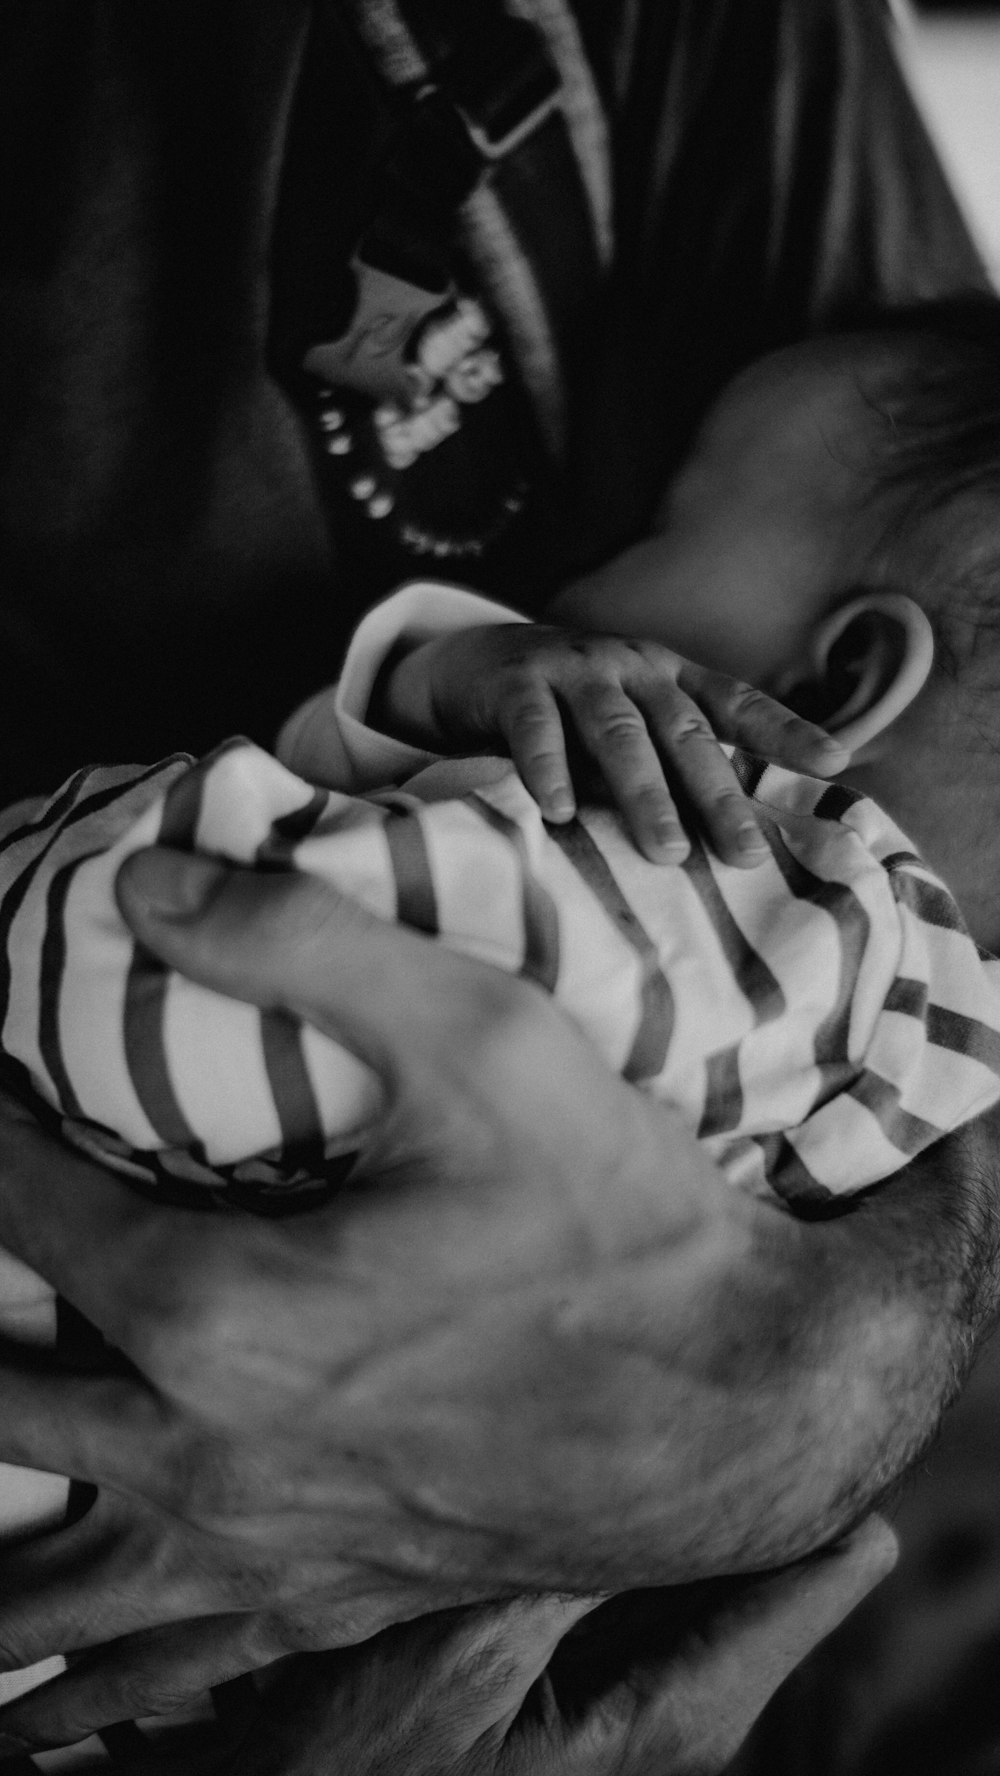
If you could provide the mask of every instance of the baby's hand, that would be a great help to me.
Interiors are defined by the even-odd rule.
[[[676,783],[704,825],[711,844],[724,862],[752,868],[769,853],[754,812],[718,742],[724,739],[780,764],[825,777],[845,767],[848,755],[830,735],[745,683],[693,664],[660,644],[531,624],[474,627],[437,638],[403,657],[386,688],[384,708],[396,724],[440,747],[506,750],[547,821],[560,824],[574,817],[576,802],[567,754],[567,735],[573,736],[595,762],[639,849],[653,862],[680,862],[690,849],[668,783]]]

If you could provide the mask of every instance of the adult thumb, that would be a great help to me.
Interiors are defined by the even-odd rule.
[[[124,861],[116,881],[116,896],[124,919],[143,946],[185,977],[227,996],[266,1008],[286,1010],[348,1047],[384,1077],[417,1051],[425,1054],[439,1022],[451,1036],[457,1010],[478,996],[495,971],[432,944],[418,933],[389,923],[320,879],[303,873],[258,871],[158,846],[136,851]],[[429,1006],[448,1007],[448,1017],[429,1017]]]

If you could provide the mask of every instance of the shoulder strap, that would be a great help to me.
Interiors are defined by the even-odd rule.
[[[599,286],[612,254],[611,183],[605,118],[576,24],[561,0],[390,0],[347,0],[357,30],[383,79],[414,101],[394,151],[400,177],[387,168],[385,205],[367,233],[362,257],[384,255],[388,236],[404,240],[406,206],[418,182],[415,169],[425,161],[458,226],[464,247],[504,320],[511,346],[549,448],[558,459],[565,446],[567,389],[586,356]],[[425,213],[421,218],[424,242],[435,233]]]

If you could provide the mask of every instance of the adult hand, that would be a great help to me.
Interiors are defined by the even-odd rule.
[[[309,1776],[335,1768],[357,1776],[625,1776],[713,1776],[728,1764],[777,1686],[892,1568],[898,1550],[888,1525],[876,1517],[839,1545],[788,1570],[742,1583],[628,1594],[594,1610],[592,1601],[551,1598],[452,1612],[386,1631],[364,1647],[300,1660],[272,1695],[231,1767],[240,1776]]]
[[[675,1117],[616,1080],[538,991],[373,920],[308,878],[254,877],[169,853],[132,859],[122,897],[143,940],[195,978],[308,1018],[355,1048],[385,1080],[386,1110],[364,1160],[373,1189],[351,1191],[325,1210],[280,1224],[162,1210],[74,1156],[59,1157],[27,1116],[5,1134],[0,1239],[71,1297],[139,1370],[88,1380],[6,1365],[0,1375],[0,1458],[71,1473],[103,1488],[91,1519],[0,1562],[0,1641],[20,1660],[200,1620],[202,1683],[277,1653],[361,1639],[394,1620],[509,1593],[610,1590],[776,1564],[827,1538],[904,1463],[935,1420],[966,1324],[968,1248],[949,1249],[956,1191],[934,1250],[933,1288],[899,1264],[907,1223],[888,1252],[877,1222],[809,1229],[729,1191]],[[151,895],[170,887],[209,887],[205,910],[156,914]],[[924,1251],[929,1197],[910,1175],[907,1193]],[[92,1682],[118,1658],[121,1645],[89,1660]]]

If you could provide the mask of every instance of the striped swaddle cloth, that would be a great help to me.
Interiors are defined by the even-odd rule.
[[[232,742],[198,764],[177,756],[152,768],[82,771],[43,807],[11,812],[0,825],[0,992],[3,1062],[16,1085],[75,1142],[169,1200],[212,1199],[260,1208],[306,1203],[348,1166],[380,1104],[376,1080],[347,1051],[290,1018],[227,1000],[173,974],[136,946],[115,905],[114,876],[127,853],[156,841],[221,856],[253,869],[305,871],[327,880],[386,919],[402,921],[548,990],[621,1075],[677,1106],[734,1183],[805,1206],[872,1185],[1000,1096],[1000,963],[979,955],[950,896],[879,808],[850,792],[733,754],[769,839],[770,859],[753,872],[723,866],[695,837],[683,866],[653,866],[635,851],[614,811],[592,806],[566,827],[549,827],[512,771],[480,760],[479,788],[457,795],[438,766],[413,779],[413,789],[360,797],[314,787],[248,742]],[[87,1329],[47,1285],[0,1251],[0,1331],[12,1338],[75,1348]],[[56,1525],[77,1509],[69,1480],[0,1465],[0,1538]],[[153,1726],[128,1723],[68,1751],[39,1753],[26,1766],[57,1775],[137,1756]],[[0,1677],[0,1701],[44,1679],[61,1661]],[[224,1691],[214,1691],[197,1713],[211,1720]]]
[[[402,921],[545,988],[623,1076],[677,1106],[734,1181],[805,1202],[870,1186],[1000,1096],[1000,964],[979,954],[951,897],[876,805],[850,792],[735,754],[744,785],[761,811],[771,856],[753,872],[723,866],[695,837],[683,866],[652,865],[637,853],[612,809],[591,807],[566,827],[548,827],[512,770],[468,794],[424,801],[399,789],[364,798],[315,788],[247,741],[233,741],[197,765],[179,756],[151,768],[82,772],[45,806],[0,834],[2,1051],[66,1130],[121,1169],[178,1192],[211,1189],[240,1201],[311,1188],[357,1148],[378,1109],[378,1086],[365,1067],[331,1040],[285,1016],[228,1000],[172,973],[136,946],[115,905],[114,877],[125,854],[155,841],[221,856],[250,868],[299,870],[325,879],[385,919]]]

